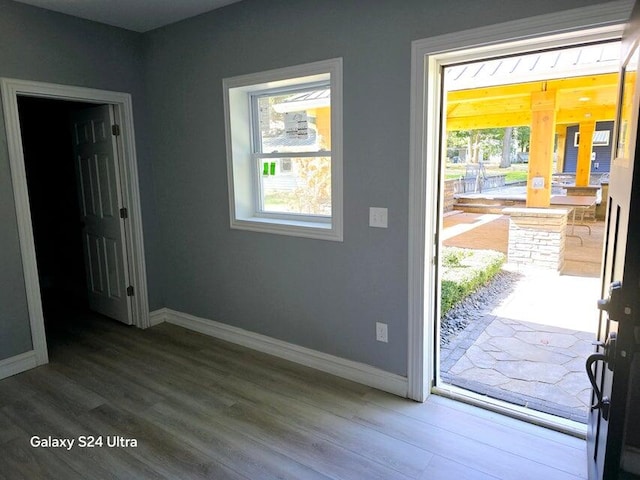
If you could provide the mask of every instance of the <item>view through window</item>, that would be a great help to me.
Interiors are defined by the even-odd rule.
[[[252,102],[255,137],[253,147],[259,178],[259,211],[269,213],[290,213],[304,215],[331,215],[331,93],[329,83],[324,83],[311,88],[286,91],[265,91],[253,96]]]

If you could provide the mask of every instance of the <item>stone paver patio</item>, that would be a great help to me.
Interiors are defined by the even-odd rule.
[[[519,405],[585,423],[591,390],[584,368],[586,357],[592,352],[598,315],[596,307],[600,281],[591,268],[588,276],[572,276],[535,270],[522,271],[511,292],[497,305],[486,311],[448,344],[441,347],[440,364],[441,377],[444,382]],[[580,254],[586,255],[585,263],[597,263],[600,258],[593,258],[593,251],[586,247]],[[487,248],[487,231],[490,224],[480,221],[484,245],[479,248]],[[456,244],[467,243],[462,237],[472,235],[474,229],[469,229],[462,235],[455,235]],[[475,248],[468,243],[466,248]]]
[[[453,348],[443,348],[442,378],[448,383],[543,412],[557,415],[577,421],[585,422],[591,392],[584,368],[585,358],[593,351],[593,333],[565,329],[502,318],[493,316],[488,326],[468,348],[464,348],[461,342],[456,342]]]

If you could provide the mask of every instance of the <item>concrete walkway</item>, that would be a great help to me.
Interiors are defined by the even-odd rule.
[[[600,281],[595,271],[600,259],[593,256],[601,239],[593,237],[588,240],[596,245],[577,250],[576,263],[578,272],[589,276],[574,276],[536,270],[519,271],[518,279],[502,301],[485,312],[449,343],[441,348],[441,377],[447,383],[519,405],[586,423],[591,390],[584,368],[586,357],[595,350],[591,343],[595,338],[598,314],[596,303],[599,296]],[[503,250],[495,241],[504,237],[504,218],[490,219],[483,215],[463,214],[467,217],[452,223],[460,233],[449,237],[444,243],[469,248],[489,248],[493,236],[493,250]],[[458,226],[470,223],[477,225],[477,231]],[[491,222],[498,227],[491,236]],[[469,242],[478,236],[479,242]]]

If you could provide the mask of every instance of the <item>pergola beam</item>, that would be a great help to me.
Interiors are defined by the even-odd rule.
[[[526,126],[530,125],[532,117],[530,110],[517,112],[467,116],[461,117],[452,116],[446,119],[446,131],[467,130],[489,128],[501,128],[521,126]],[[556,114],[556,124],[577,124],[584,120],[594,119],[598,121],[614,120],[616,115],[615,106],[609,107],[596,107],[592,108],[584,107],[571,110],[563,109],[559,109]]]
[[[513,84],[460,90],[447,92],[446,105],[446,127],[447,131],[489,128],[500,128],[530,125],[532,119],[530,107],[531,103],[531,95],[543,91],[556,91],[556,123],[561,124],[577,124],[581,122],[594,120],[598,121],[613,120],[616,116],[616,102],[618,87],[618,73],[606,74]]]
[[[470,130],[489,128],[501,128],[530,125],[531,119],[531,112],[520,112],[509,114],[492,114],[463,117],[455,117],[446,119],[446,131]]]
[[[615,73],[597,75],[580,77],[575,77],[544,81],[528,82],[516,84],[451,91],[447,93],[447,103],[477,102],[480,99],[504,99],[516,97],[541,91],[546,86],[547,91],[554,90],[559,92],[563,90],[579,90],[600,89],[606,87],[617,87],[618,83],[618,74]]]

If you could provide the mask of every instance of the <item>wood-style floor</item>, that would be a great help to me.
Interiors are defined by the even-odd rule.
[[[50,334],[50,364],[0,381],[0,479],[270,479],[453,479],[516,479],[554,480],[586,478],[585,444],[581,440],[435,396],[420,404],[173,326],[164,324],[143,331],[94,316]],[[32,436],[76,439],[73,449],[30,447]],[[106,447],[106,436],[136,439],[137,447]],[[104,447],[78,448],[80,436],[103,436]]]

